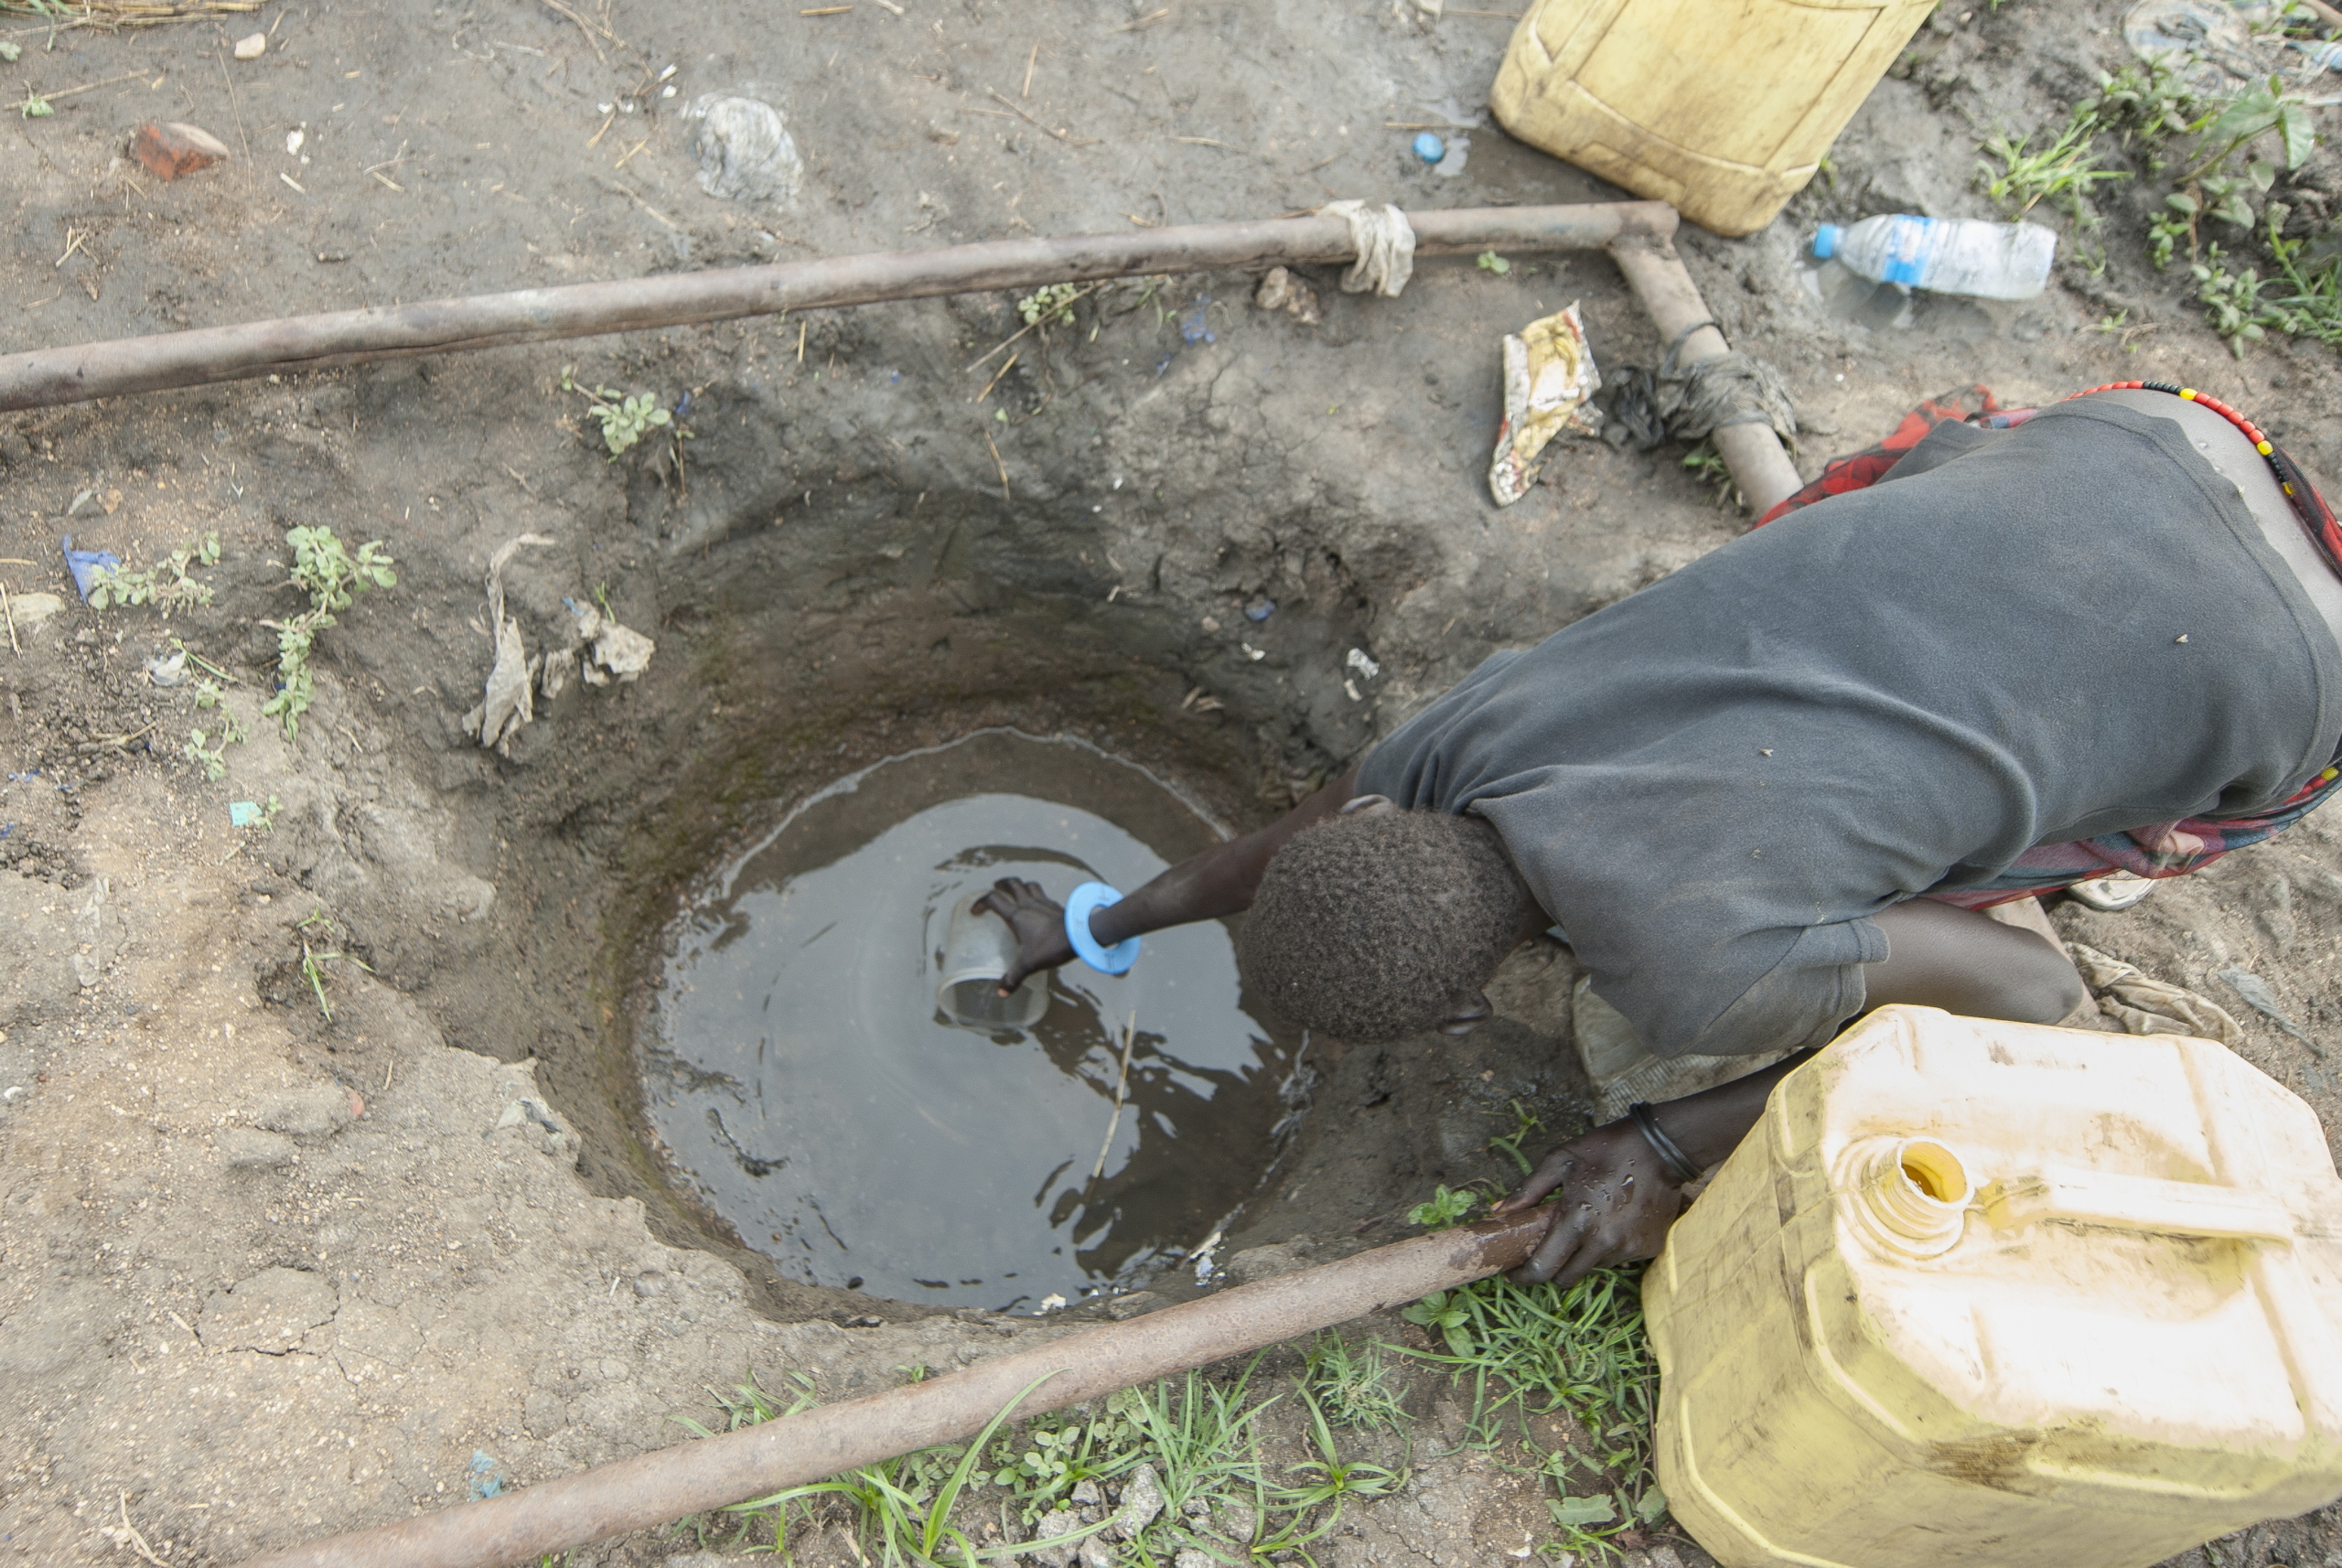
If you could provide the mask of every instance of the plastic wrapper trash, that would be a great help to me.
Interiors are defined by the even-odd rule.
[[[2078,942],[2068,943],[2069,955],[2104,1012],[2128,1033],[2138,1035],[2177,1034],[2215,1040],[2234,1048],[2243,1044],[2245,1036],[2233,1016],[2209,999],[2175,983],[2152,979],[2133,966]]]
[[[580,672],[587,685],[603,686],[612,682],[629,682],[640,677],[656,648],[653,639],[625,627],[590,605],[576,610],[578,638],[586,651]]]
[[[1585,339],[1576,301],[1561,311],[1528,325],[1519,335],[1507,335],[1503,346],[1505,411],[1489,471],[1490,490],[1498,505],[1509,505],[1520,499],[1535,481],[1541,458],[1552,438],[1569,428],[1589,435],[1600,434],[1600,417],[1588,402],[1602,383]]]
[[[86,603],[94,586],[92,573],[102,567],[110,572],[120,571],[121,559],[111,552],[75,550],[71,535],[63,538],[62,552],[77,590]]]
[[[509,756],[508,744],[520,728],[533,720],[532,689],[543,661],[527,656],[518,623],[506,615],[502,573],[521,546],[553,546],[554,540],[533,533],[524,533],[507,540],[491,557],[488,583],[488,596],[496,650],[495,658],[484,688],[483,703],[466,714],[462,726],[483,746]]]

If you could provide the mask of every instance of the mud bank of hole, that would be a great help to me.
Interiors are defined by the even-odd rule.
[[[1339,674],[1370,603],[1328,557],[1303,565],[1269,628],[1245,619],[1236,594],[1182,603],[1123,560],[1092,521],[981,497],[925,495],[906,516],[898,489],[884,523],[852,503],[774,523],[763,500],[677,550],[671,536],[656,547],[657,601],[635,585],[620,613],[659,638],[659,653],[640,683],[524,731],[503,812],[510,880],[502,942],[431,984],[456,1043],[543,1060],[547,1092],[585,1137],[580,1169],[598,1192],[639,1198],[662,1240],[714,1251],[740,1265],[773,1314],[868,1321],[952,1308],[1031,1312],[1051,1295],[1080,1305],[1143,1285],[1245,1206],[1273,1201],[1265,1184],[1297,1121],[1295,1069],[1306,1043],[1238,993],[1229,928],[1213,923],[1192,955],[1171,937],[1141,986],[1077,970],[1053,981],[1049,1015],[1019,1041],[936,1026],[915,929],[900,943],[905,968],[877,989],[899,1007],[936,1069],[908,1048],[815,1116],[785,1071],[757,1080],[775,1038],[745,1027],[731,1036],[683,1005],[690,962],[711,962],[710,923],[736,918],[744,892],[781,897],[793,878],[830,867],[830,897],[851,913],[852,859],[891,826],[974,792],[1023,806],[962,826],[944,855],[971,891],[994,874],[1038,875],[1057,897],[1114,861],[1120,881],[1270,820],[1344,759],[1320,746],[1314,710],[1351,706]],[[853,1004],[812,963],[741,1003],[789,1009],[790,984],[814,984],[790,1037],[797,1071],[820,1069],[824,1050],[867,1056]],[[983,1127],[980,1094],[997,1073],[1025,1083],[998,1111],[1060,1087],[1063,1150],[1032,1148],[1033,1123]],[[1085,856],[1023,807],[1103,819],[1136,853]],[[1119,1082],[1131,1101],[1100,1178],[1090,1173]],[[922,1236],[974,1252],[926,1263],[891,1253]],[[875,1243],[840,1231],[847,1210],[903,1240]],[[677,518],[673,496],[630,495],[629,513]],[[827,1204],[797,1189],[810,1165],[827,1169]],[[1117,1073],[1121,1035],[1137,1012],[1133,1069]],[[1164,989],[1183,973],[1205,1003]]]

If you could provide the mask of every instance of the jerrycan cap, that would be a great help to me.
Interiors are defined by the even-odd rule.
[[[1817,230],[1811,247],[1812,255],[1819,261],[1832,258],[1844,232],[1841,225],[1822,224]]]
[[[1934,1257],[1949,1251],[1960,1241],[1974,1190],[1965,1165],[1953,1151],[1933,1139],[1885,1136],[1863,1140],[1848,1147],[1841,1165],[1855,1211],[1871,1240],[1886,1250],[1912,1257]]]

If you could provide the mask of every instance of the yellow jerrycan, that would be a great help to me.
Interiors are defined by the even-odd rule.
[[[1644,1282],[1646,1321],[1663,1376],[1655,1466],[1676,1519],[1727,1568],[2140,1568],[2256,1521],[2313,1510],[2342,1495],[2342,1187],[2315,1112],[2218,1043],[2173,1036],[2136,1037],[1969,1019],[1899,1004],[1877,1010],[1774,1088],[1762,1120],[1678,1223]]]
[[[1811,178],[1832,143],[1932,9],[1934,0],[1533,0],[1516,29],[1490,95],[1491,108],[1511,134],[1642,196],[1668,201],[1692,220],[1722,235],[1739,236],[1761,228]]]

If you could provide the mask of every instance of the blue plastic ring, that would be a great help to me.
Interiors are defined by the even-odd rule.
[[[1065,929],[1069,942],[1082,961],[1096,972],[1119,976],[1130,969],[1140,952],[1141,939],[1133,935],[1109,950],[1099,943],[1090,930],[1090,917],[1095,909],[1118,903],[1122,896],[1109,885],[1092,881],[1079,886],[1068,898],[1065,908]]]

